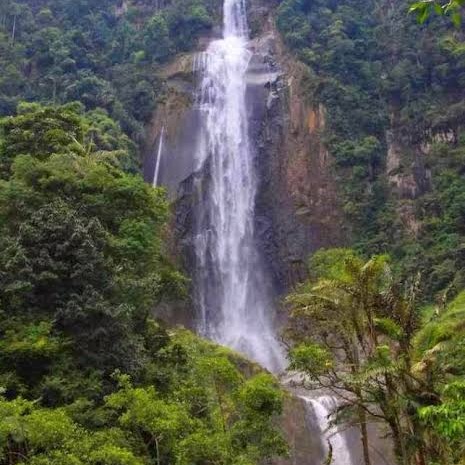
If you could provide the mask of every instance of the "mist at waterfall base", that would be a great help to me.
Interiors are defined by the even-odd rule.
[[[246,101],[246,72],[252,55],[248,48],[248,33],[245,3],[240,0],[224,0],[223,38],[211,42],[206,51],[197,59],[196,66],[201,82],[197,103],[201,114],[201,133],[196,155],[197,171],[203,173],[202,178],[197,181],[197,187],[201,197],[199,209],[196,213],[195,243],[196,261],[195,280],[196,298],[200,311],[199,331],[206,337],[243,353],[272,371],[278,371],[284,368],[284,357],[273,326],[273,303],[268,289],[265,268],[261,262],[256,242],[254,227],[254,213],[257,182],[254,166],[254,154],[249,135]]]

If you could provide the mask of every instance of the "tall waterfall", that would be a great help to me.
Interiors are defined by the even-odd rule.
[[[201,84],[198,103],[201,111],[202,127],[201,141],[196,153],[198,168],[202,167],[203,177],[198,184],[201,206],[196,218],[197,224],[195,244],[197,261],[196,284],[197,296],[201,312],[200,330],[205,336],[248,355],[252,359],[272,370],[278,370],[283,367],[283,356],[272,326],[272,303],[266,288],[266,275],[257,250],[254,229],[254,212],[257,183],[254,165],[253,148],[249,138],[246,101],[246,72],[252,55],[248,48],[248,30],[244,0],[224,0],[223,38],[212,42],[195,66],[201,74]]]

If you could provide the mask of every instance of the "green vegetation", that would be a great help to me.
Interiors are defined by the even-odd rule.
[[[460,293],[449,305],[421,310],[417,303],[418,284],[414,281],[404,289],[393,279],[387,256],[375,256],[365,262],[353,250],[338,249],[317,252],[312,259],[313,277],[287,299],[291,309],[291,319],[287,335],[293,346],[289,353],[291,367],[307,374],[306,383],[308,389],[326,389],[341,397],[343,402],[338,411],[338,421],[358,425],[362,434],[366,465],[370,463],[368,452],[367,423],[380,421],[389,428],[399,465],[433,464],[462,464],[465,456],[465,407],[464,396],[465,374],[465,333],[464,328],[465,306],[465,292]]]
[[[460,23],[462,2],[402,2],[344,0],[335,2],[284,0],[278,8],[277,23],[291,52],[307,66],[306,97],[308,105],[323,105],[327,123],[320,136],[333,158],[333,168],[353,250],[338,249],[316,252],[309,266],[310,279],[286,299],[292,311],[287,336],[291,346],[289,357],[292,368],[305,373],[308,389],[323,389],[341,397],[342,405],[337,411],[337,421],[360,427],[365,464],[369,465],[367,423],[381,423],[389,430],[399,465],[444,465],[465,463],[465,361],[464,343],[465,293],[464,257],[465,231],[465,140],[462,132],[465,120],[463,85],[465,79],[463,33]],[[422,27],[407,10],[416,11],[423,24],[433,11],[450,17],[457,27],[451,27],[448,18],[432,18]],[[440,303],[424,308],[422,304],[435,300]]]
[[[175,269],[167,251],[169,207],[164,190],[146,185],[139,173],[140,158],[139,147],[143,140],[145,125],[163,97],[163,79],[158,75],[162,65],[179,53],[191,49],[200,35],[211,29],[221,3],[207,0],[175,0],[166,2],[105,0],[0,1],[0,286],[0,464],[10,465],[91,465],[206,465],[255,465],[287,451],[275,420],[282,410],[283,394],[273,377],[231,352],[204,341],[183,330],[169,332],[151,316],[157,302],[186,297],[186,279]]]
[[[198,36],[211,28],[213,19],[218,15],[219,2],[207,0],[174,0],[164,3],[145,0],[122,1],[118,0],[65,0],[27,1],[1,0],[0,12],[0,116],[13,114],[19,102],[24,100],[52,104],[61,104],[77,100],[85,105],[86,110],[103,109],[120,124],[124,132],[137,143],[143,142],[144,128],[157,103],[163,96],[163,81],[158,75],[160,64],[179,52],[191,49]],[[161,10],[156,3],[164,6]]]
[[[116,144],[114,151],[99,150],[98,141],[110,135],[101,134],[91,120],[77,113],[73,107],[45,108],[34,105],[22,107],[20,115],[2,120],[4,135],[0,151],[6,178],[0,184],[0,219],[2,255],[0,259],[1,307],[8,315],[5,328],[35,324],[39,318],[60,329],[66,339],[70,338],[74,346],[74,352],[82,358],[84,364],[105,365],[111,370],[116,359],[127,370],[137,368],[132,366],[139,357],[140,345],[131,335],[137,325],[144,322],[155,299],[168,288],[174,288],[183,281],[172,269],[164,256],[160,240],[162,229],[168,217],[168,205],[162,192],[152,189],[137,175],[125,173],[118,165],[128,157],[125,148],[128,139],[121,136],[121,145]],[[95,321],[100,321],[101,327],[95,327]]]
[[[151,316],[154,306],[163,299],[185,297],[186,279],[174,266],[167,250],[169,207],[164,191],[145,184],[138,172],[145,125],[165,94],[161,68],[177,54],[190,50],[219,18],[221,2],[210,0],[3,0],[0,4],[0,360],[0,465],[151,465],[255,465],[287,452],[275,420],[282,410],[283,394],[273,378],[237,355],[182,330],[169,331]],[[326,125],[320,136],[334,159],[333,166],[353,250],[339,249],[317,252],[311,260],[310,279],[287,298],[292,313],[287,334],[291,367],[305,374],[308,389],[325,389],[343,396],[337,420],[360,427],[365,463],[369,465],[367,425],[374,420],[387,426],[400,465],[463,465],[465,461],[465,139],[462,128],[465,121],[465,49],[459,20],[461,3],[418,2],[413,8],[428,25],[418,25],[406,0],[395,3],[384,0],[282,0],[277,8],[277,25],[291,51],[306,67],[306,103],[324,107]],[[443,18],[428,19],[431,11],[450,14],[456,28]]]
[[[326,126],[320,136],[333,157],[334,173],[348,229],[349,243],[365,255],[388,253],[393,257],[395,271],[405,278],[418,270],[423,272],[422,290],[425,301],[435,297],[452,283],[455,293],[463,287],[464,202],[463,191],[463,154],[465,146],[461,129],[465,120],[463,85],[465,79],[463,31],[453,28],[447,19],[438,18],[423,26],[418,24],[414,15],[408,15],[409,2],[343,0],[335,2],[296,0],[284,0],[277,10],[277,24],[287,45],[299,60],[307,66],[306,98],[311,105],[323,104],[326,114]]]
[[[184,330],[170,333],[150,316],[154,306],[161,298],[184,297],[186,280],[172,265],[165,250],[166,226],[169,214],[165,191],[148,186],[134,170],[134,145],[103,109],[86,111],[80,103],[49,107],[36,104],[21,104],[17,115],[1,119],[0,244],[0,464],[90,464],[103,465],[172,464],[187,465],[211,463],[251,465],[287,451],[273,420],[281,412],[283,395],[273,378],[248,364],[249,377],[238,368],[248,365],[239,356],[196,337]]]
[[[228,464],[255,464],[276,454],[285,453],[285,444],[270,420],[281,411],[282,394],[272,376],[262,373],[245,380],[235,365],[234,356],[229,352],[202,341],[186,332],[168,336],[155,322],[148,320],[149,329],[145,335],[151,358],[146,363],[144,375],[136,385],[128,375],[116,374],[106,396],[98,385],[87,391],[79,390],[65,403],[52,407],[20,397],[10,400],[0,397],[0,464],[84,464],[113,465],[172,464],[186,465],[211,463]],[[75,382],[71,377],[60,380],[63,389],[67,384]]]
[[[463,1],[461,0],[435,1],[429,0],[421,0],[423,1],[416,2],[411,5],[409,11],[412,13],[416,13],[419,23],[423,23],[434,13],[440,16],[449,15],[453,23],[457,28],[461,26]]]

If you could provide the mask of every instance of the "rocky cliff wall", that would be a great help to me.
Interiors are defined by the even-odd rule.
[[[263,107],[251,120],[253,139],[257,144],[257,169],[260,179],[260,185],[257,197],[257,217],[258,229],[265,254],[273,272],[276,287],[281,293],[306,277],[306,263],[309,255],[319,248],[343,244],[342,222],[331,165],[330,156],[321,142],[320,135],[325,125],[325,111],[321,106],[315,106],[305,100],[303,88],[307,74],[305,67],[297,62],[286,53],[271,18],[266,22],[262,35],[253,42],[255,49],[255,60],[274,72],[273,78],[263,83],[265,94],[261,100]],[[254,106],[259,107],[258,101]]]
[[[325,126],[325,109],[306,100],[305,86],[308,75],[307,69],[287,53],[275,28],[271,7],[254,0],[250,6],[249,19],[253,34],[249,47],[253,53],[247,76],[247,95],[251,141],[255,149],[255,162],[259,185],[256,201],[256,232],[262,254],[271,275],[277,298],[306,277],[308,256],[318,248],[345,244],[343,217],[339,204],[331,157],[320,139]],[[196,206],[202,201],[202,193],[198,179],[206,173],[198,173],[194,160],[199,128],[199,111],[194,104],[198,81],[194,71],[196,54],[180,56],[163,70],[166,83],[165,100],[158,108],[148,129],[144,170],[147,181],[152,182],[163,127],[164,135],[159,176],[160,184],[166,187],[173,202],[174,213],[172,226],[174,255],[181,258],[183,266],[188,273],[194,266],[194,253],[193,236]],[[290,448],[290,457],[274,461],[276,465],[319,465],[325,461],[320,430],[302,398],[291,393],[286,398],[283,415],[279,419]],[[172,323],[193,327],[193,315],[188,305],[170,304],[159,306],[157,313]],[[361,459],[358,432],[351,431],[349,439],[353,445],[355,460]],[[199,50],[205,49],[210,39],[206,38],[199,43]],[[373,463],[379,465],[386,462],[374,458]],[[378,443],[373,435],[373,444]]]
[[[271,7],[255,0],[250,6],[249,19],[253,35],[249,45],[253,55],[249,66],[247,96],[251,139],[255,149],[255,160],[259,181],[256,203],[256,224],[257,238],[267,266],[271,272],[274,290],[278,296],[305,277],[307,257],[316,249],[343,243],[341,222],[334,180],[331,173],[330,157],[320,141],[320,133],[325,123],[324,109],[305,101],[302,89],[306,77],[306,70],[286,53],[274,26]],[[163,71],[166,82],[165,100],[158,108],[148,129],[144,170],[146,179],[150,182],[154,174],[161,130],[165,129],[158,181],[167,188],[175,206],[174,233],[176,240],[176,250],[183,259],[183,266],[189,272],[193,264],[192,227],[192,214],[201,195],[196,186],[196,168],[194,160],[199,126],[198,109],[193,105],[197,83],[194,68],[196,58],[194,54],[179,57]],[[205,49],[208,42],[208,38],[200,41],[199,50]]]

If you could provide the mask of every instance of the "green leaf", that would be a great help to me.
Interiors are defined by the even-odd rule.
[[[424,10],[426,6],[425,2],[421,1],[419,2],[413,3],[409,8],[409,13],[411,13],[416,12],[416,13],[420,12]]]
[[[289,355],[291,363],[290,364],[290,368],[299,371],[303,371],[313,378],[320,376],[328,372],[333,366],[333,362],[331,354],[324,348],[316,344],[302,344],[295,347],[290,351]]]
[[[399,340],[402,334],[402,328],[398,325],[390,318],[375,318],[374,323],[376,328],[381,334],[385,335],[394,340]]]
[[[418,20],[420,24],[422,24],[429,18],[430,14],[430,5],[425,4],[425,8],[418,14]]]
[[[439,15],[443,15],[444,13],[444,11],[442,7],[439,3],[434,3],[433,7],[434,7],[435,12]]]
[[[455,27],[458,28],[461,26],[462,18],[460,13],[456,12],[454,12],[451,17],[451,19]]]

